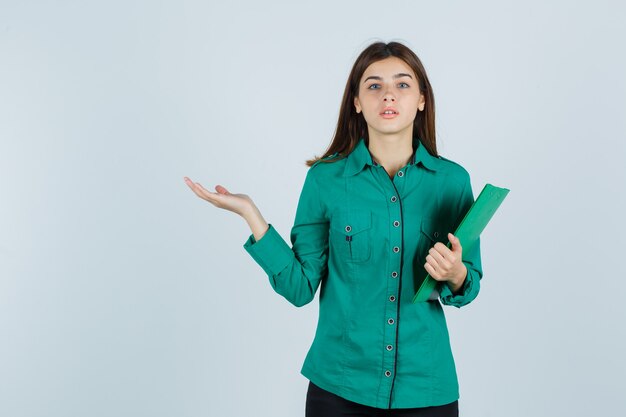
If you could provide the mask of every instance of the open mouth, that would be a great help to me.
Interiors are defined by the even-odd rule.
[[[388,109],[384,111],[379,114],[384,118],[393,118],[397,116],[398,114],[399,113],[395,110],[391,109]]]

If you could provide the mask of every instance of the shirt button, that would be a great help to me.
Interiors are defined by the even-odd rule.
[[[351,227],[352,226],[349,225],[345,226],[345,230],[346,232],[350,232],[351,231]]]
[[[398,251],[399,253],[399,248],[398,246],[394,246],[393,251],[397,253]]]
[[[389,318],[388,320],[388,324],[392,325],[395,322],[393,318]]]
[[[395,278],[398,276],[398,273],[395,271],[393,271],[391,275],[394,279]]]
[[[439,232],[434,232],[434,237],[438,237],[439,236]]]
[[[391,202],[393,202],[397,201],[397,197],[395,195],[391,197]]]
[[[385,373],[386,376],[389,377],[391,376],[391,372],[388,370],[386,370]]]
[[[400,221],[394,221],[393,225],[396,227],[398,227],[400,223],[398,222]]]
[[[400,177],[402,177],[404,175],[403,171],[399,171],[397,175]]]
[[[389,298],[389,300],[392,302],[396,300],[394,299],[396,299],[394,295],[391,295]]]
[[[389,352],[390,351],[393,349],[393,346],[391,345],[387,345],[386,348]]]

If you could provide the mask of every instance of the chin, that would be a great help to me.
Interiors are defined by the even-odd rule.
[[[402,132],[412,127],[412,124],[407,126],[399,126],[395,124],[392,126],[388,125],[386,126],[382,126],[378,128],[375,128],[375,130],[383,134],[397,134]]]

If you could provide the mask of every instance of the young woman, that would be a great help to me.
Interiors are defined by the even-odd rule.
[[[355,61],[345,88],[335,135],[328,149],[322,157],[306,161],[309,167],[299,199],[289,245],[271,224],[267,223],[251,199],[246,194],[234,194],[218,184],[214,193],[185,177],[187,184],[197,195],[218,207],[233,211],[247,220],[252,232],[243,246],[268,276],[273,289],[295,306],[302,306],[312,301],[319,286],[319,320],[314,339],[300,372],[310,380],[306,401],[306,417],[361,416],[458,416],[459,387],[442,304],[460,307],[471,302],[478,295],[482,273],[479,243],[465,252],[453,233],[474,200],[468,172],[460,165],[439,155],[436,148],[434,98],[432,89],[421,61],[410,49],[398,42],[377,42],[366,48]],[[412,299],[427,273],[438,281],[437,289],[427,302],[412,303]]]

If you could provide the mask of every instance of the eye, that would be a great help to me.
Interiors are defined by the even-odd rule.
[[[380,89],[378,88],[371,88],[375,86],[379,86],[381,85],[377,83],[373,83],[367,88],[370,89]],[[402,82],[398,84],[401,86],[403,85],[407,87],[401,87],[404,88],[408,88],[411,86],[405,82]]]

